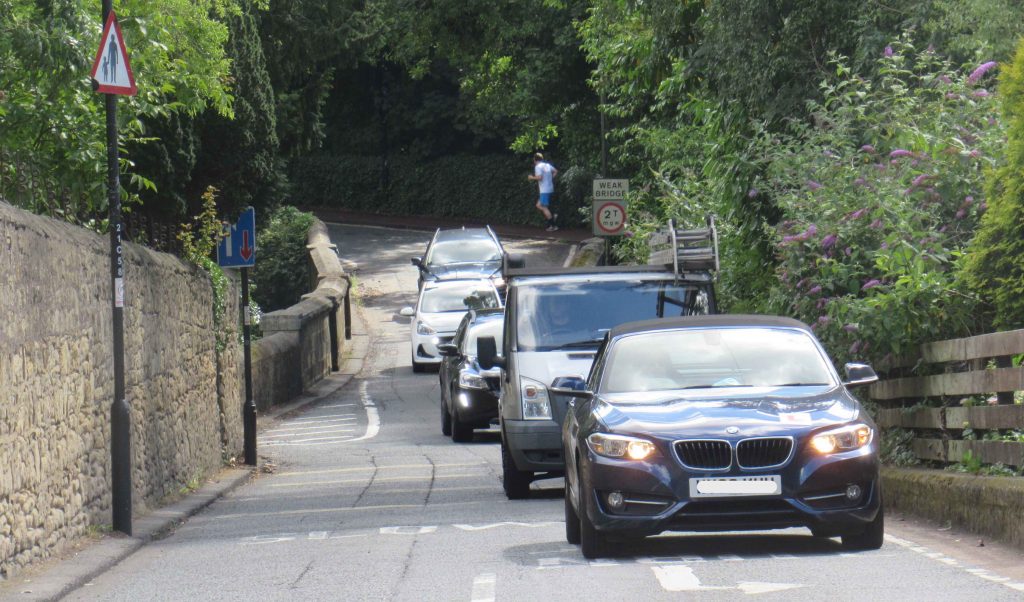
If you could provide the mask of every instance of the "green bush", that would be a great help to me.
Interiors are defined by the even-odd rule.
[[[462,218],[492,223],[523,224],[540,224],[541,217],[534,207],[537,197],[537,185],[526,178],[532,171],[532,162],[507,155],[457,155],[420,162],[404,156],[390,157],[386,178],[382,158],[371,156],[336,155],[304,157],[292,163],[293,203],[304,206],[314,206],[391,215],[425,215]],[[572,224],[582,223],[588,215],[580,211],[586,200],[579,192],[575,180],[562,177],[572,173],[567,167],[560,172],[554,206],[564,222]]]
[[[758,147],[766,163],[765,175],[755,183],[750,195],[768,195],[783,213],[775,241],[779,270],[766,310],[795,316],[812,324],[836,360],[883,357],[925,342],[969,334],[987,326],[977,319],[976,300],[958,276],[959,261],[985,212],[984,173],[998,163],[1005,135],[992,95],[983,87],[991,82],[990,63],[972,72],[954,69],[930,51],[919,52],[907,44],[894,44],[879,60],[877,82],[866,81],[836,62],[837,76],[823,84],[824,101],[810,105],[813,124],[796,126],[792,135],[761,134]]]
[[[252,273],[252,296],[264,311],[273,311],[285,308],[298,302],[303,294],[309,292],[310,283],[308,251],[306,247],[308,231],[315,217],[292,206],[283,206],[274,211],[262,227],[257,230],[257,252],[256,263]]]
[[[1024,267],[1021,262],[1024,252],[1024,41],[1021,41],[1012,63],[1001,73],[1000,92],[1003,114],[1008,126],[1008,143],[1006,149],[1006,162],[989,176],[986,189],[989,207],[982,220],[965,262],[965,275],[972,288],[993,307],[993,323],[1000,329],[1024,328]]]

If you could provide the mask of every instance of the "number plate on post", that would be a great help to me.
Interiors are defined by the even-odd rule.
[[[758,496],[781,495],[781,477],[777,475],[767,476],[733,477],[689,478],[690,498],[727,497]]]

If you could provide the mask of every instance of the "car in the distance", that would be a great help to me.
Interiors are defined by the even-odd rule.
[[[500,392],[500,370],[483,370],[476,359],[477,339],[481,336],[493,336],[500,342],[503,325],[503,309],[470,310],[461,322],[451,343],[438,345],[439,351],[444,357],[439,367],[442,433],[449,436],[456,442],[472,441],[474,429],[487,428],[498,418],[498,400]]]
[[[491,279],[450,280],[425,283],[420,291],[416,307],[405,307],[400,310],[400,315],[411,318],[412,367],[414,372],[423,372],[428,365],[438,365],[441,361],[440,344],[450,343],[463,316],[470,310],[502,307],[501,298]]]
[[[411,258],[411,262],[419,271],[418,288],[422,288],[425,282],[446,280],[487,278],[495,280],[499,290],[503,284],[500,279],[500,273],[504,251],[499,239],[491,227],[438,228],[422,256]]]
[[[879,438],[875,424],[847,388],[878,380],[873,370],[865,364],[846,364],[846,378],[842,380],[810,328],[797,320],[767,316],[718,315],[632,322],[612,329],[603,344],[586,381],[569,375],[558,380],[551,393],[569,398],[570,410],[562,430],[566,469],[565,492],[566,539],[581,544],[584,557],[598,557],[615,552],[614,539],[648,536],[667,531],[726,531],[808,527],[814,536],[842,538],[843,545],[852,549],[877,549],[883,544],[884,524],[879,477]]]

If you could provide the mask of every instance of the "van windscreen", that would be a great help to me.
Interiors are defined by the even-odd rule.
[[[517,349],[521,351],[540,351],[577,348],[596,348],[607,330],[626,322],[663,317],[709,314],[710,302],[706,290],[699,286],[662,281],[637,281],[591,281],[555,284],[520,285],[516,294],[516,315]]]

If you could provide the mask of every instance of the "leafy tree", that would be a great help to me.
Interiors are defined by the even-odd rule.
[[[1018,45],[1012,63],[1001,72],[999,93],[1004,118],[1008,125],[1008,139],[1005,163],[990,173],[986,188],[989,207],[984,216],[965,263],[965,274],[969,283],[992,307],[994,325],[1001,329],[1024,328],[1024,269],[1020,263],[1024,253],[1024,39]]]
[[[103,99],[91,90],[88,75],[102,28],[98,5],[87,7],[74,0],[39,2],[29,0],[0,0],[0,195],[25,208],[78,221],[107,210],[104,190],[105,152]],[[227,31],[219,19],[237,9],[233,0],[126,0],[118,4],[118,17],[127,42],[140,94],[120,100],[119,123],[122,141],[127,147],[148,141],[143,119],[182,113],[196,113],[208,107],[229,116],[232,110],[227,78],[228,63],[223,48]],[[122,155],[123,182],[133,194],[153,186],[145,174],[132,169],[131,157]]]

